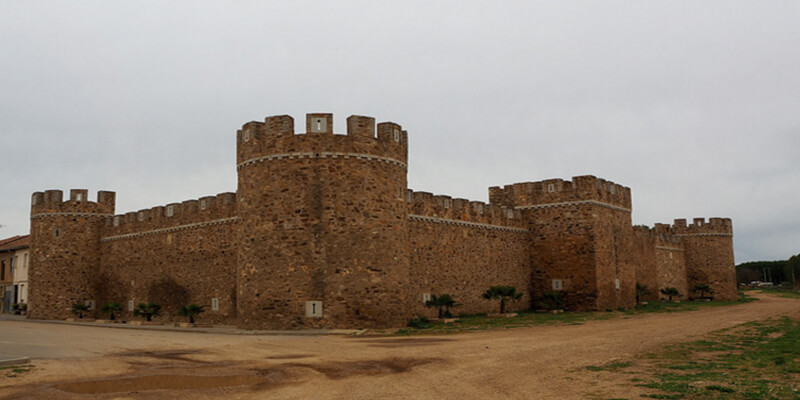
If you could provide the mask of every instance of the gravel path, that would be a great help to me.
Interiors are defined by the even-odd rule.
[[[252,336],[117,329],[0,320],[0,354],[23,354],[34,357],[34,370],[11,378],[5,370],[0,372],[0,399],[201,399],[225,398],[240,399],[457,399],[490,398],[530,399],[541,398],[635,398],[640,394],[638,389],[605,373],[588,371],[585,366],[628,360],[671,343],[696,339],[710,332],[747,322],[785,315],[800,317],[800,300],[758,294],[759,301],[728,307],[712,307],[690,312],[636,315],[575,325],[556,325],[451,335],[404,337],[268,335]]]

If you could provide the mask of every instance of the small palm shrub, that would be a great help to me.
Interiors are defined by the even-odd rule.
[[[101,307],[101,312],[108,315],[110,320],[115,320],[115,314],[122,312],[122,305],[117,302],[108,302]]]
[[[517,292],[515,286],[492,286],[481,296],[485,299],[490,300],[500,300],[500,312],[501,314],[505,313],[506,306],[506,302],[519,300],[524,295],[520,292]]]
[[[666,287],[662,289],[661,288],[660,292],[665,295],[668,296],[668,300],[671,301],[673,300],[673,297],[680,297],[682,296],[678,290],[676,288],[672,287]]]
[[[425,301],[425,306],[431,308],[438,308],[438,317],[439,319],[452,317],[452,313],[450,311],[451,307],[459,306],[455,302],[451,295],[447,294],[440,295],[432,295],[431,300]]]
[[[134,316],[141,316],[145,317],[146,321],[152,321],[152,317],[160,315],[161,305],[154,303],[139,303],[134,310]]]
[[[79,317],[78,318],[82,319],[84,314],[84,313],[89,311],[89,305],[81,303],[74,303],[72,306],[72,314],[73,314]]]
[[[194,317],[204,312],[204,307],[196,304],[190,304],[186,305],[180,307],[178,314],[181,316],[188,317],[189,319],[189,323],[194,324],[196,319]]]

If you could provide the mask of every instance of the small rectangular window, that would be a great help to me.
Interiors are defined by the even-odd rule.
[[[393,132],[395,142],[399,142],[400,140],[400,131],[396,129]]]
[[[431,299],[431,294],[429,293],[424,293],[422,297],[423,303],[423,304],[427,304]]]
[[[139,212],[137,215],[137,220],[139,221],[143,221],[144,219],[144,214],[143,212]]]
[[[444,203],[443,205],[445,209],[449,209],[451,206],[451,199],[444,199]]]
[[[554,192],[555,190],[555,185],[551,183],[551,184],[548,185],[548,192]]]
[[[115,216],[113,222],[113,226],[118,227],[120,223],[120,216]]]
[[[172,217],[174,213],[174,206],[170,205],[171,206],[167,206],[166,211],[166,216],[168,217]]]
[[[563,289],[563,281],[560,279],[553,279],[551,284],[552,290],[557,291],[559,291]]]
[[[617,278],[615,280],[615,289],[620,289],[620,280],[621,279]]]
[[[200,203],[200,208],[201,210],[205,210],[207,208],[207,204],[206,200],[201,200]]]
[[[89,310],[94,310],[95,308],[95,304],[94,300],[86,300],[85,303],[86,307],[87,305]]]
[[[128,311],[134,311],[134,300],[129,300],[127,304],[128,304]]]
[[[83,200],[83,197],[81,193],[77,193],[76,196],[76,201],[78,201],[79,202]]]
[[[211,309],[212,307],[212,311],[219,311],[219,299],[217,298],[212,298],[211,305],[212,303]]]

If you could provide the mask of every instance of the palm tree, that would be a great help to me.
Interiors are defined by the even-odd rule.
[[[82,319],[83,317],[83,313],[89,311],[89,307],[87,304],[79,303],[74,303],[72,306],[72,312],[73,314],[78,316],[78,318]]]
[[[139,303],[134,311],[134,316],[142,316],[146,318],[146,321],[152,321],[152,316],[159,316],[161,307],[159,304],[153,303]]]
[[[194,324],[195,322],[194,317],[204,312],[203,306],[198,305],[194,304],[185,305],[180,307],[178,314],[189,318],[189,323]]]
[[[116,302],[108,302],[102,306],[101,311],[105,314],[109,314],[109,319],[113,321],[115,318],[115,313],[122,313],[122,307],[120,303]]]
[[[491,286],[482,296],[484,299],[491,300],[491,299],[500,300],[500,312],[501,314],[505,313],[505,307],[507,301],[514,301],[518,300],[522,297],[522,293],[516,291],[515,287],[511,286]]]
[[[662,289],[661,288],[660,292],[665,295],[668,296],[668,300],[671,302],[674,296],[680,297],[681,295],[677,289],[673,287],[666,287]]]
[[[447,294],[438,295],[432,295],[430,300],[426,301],[425,304],[426,307],[434,308],[438,308],[438,318],[441,319],[445,317],[452,316],[450,312],[450,308],[457,306],[457,305],[451,295]]]
[[[696,284],[693,288],[693,290],[697,293],[698,291],[700,295],[700,299],[705,298],[705,293],[712,294],[715,292],[713,290],[709,285],[702,283],[698,284]]]
[[[641,301],[641,298],[648,295],[652,293],[651,291],[646,284],[638,283],[637,281],[636,286],[636,302],[638,305]]]

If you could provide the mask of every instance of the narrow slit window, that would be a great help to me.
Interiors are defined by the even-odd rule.
[[[174,206],[167,206],[166,211],[166,216],[168,217],[172,217],[174,213]]]

